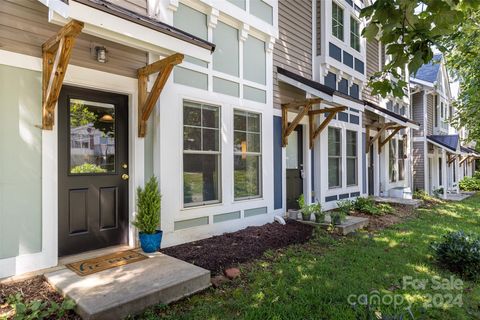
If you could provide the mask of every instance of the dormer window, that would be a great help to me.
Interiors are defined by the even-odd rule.
[[[336,37],[342,41],[344,40],[344,11],[339,5],[334,2],[332,2],[332,34]]]

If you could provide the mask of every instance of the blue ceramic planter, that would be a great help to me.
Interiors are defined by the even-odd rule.
[[[163,233],[161,230],[157,230],[155,234],[153,234],[139,233],[139,237],[142,250],[146,253],[152,253],[158,251],[160,248]]]

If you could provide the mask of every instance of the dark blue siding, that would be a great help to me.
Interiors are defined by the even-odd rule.
[[[343,63],[351,68],[353,68],[353,56],[345,51],[343,51]]]
[[[356,84],[352,84],[352,86],[350,88],[350,95],[354,98],[359,99],[359,86]]]
[[[338,119],[339,121],[348,122],[348,113],[343,112],[339,112],[338,115]]]
[[[348,95],[348,80],[346,79],[341,79],[338,85],[338,91],[347,95]]]
[[[355,124],[359,124],[359,116],[354,115],[350,115],[350,123]]]
[[[274,209],[282,209],[283,201],[282,197],[283,193],[282,184],[282,118],[274,115],[273,120],[274,135],[273,138],[274,139],[273,146],[273,153],[274,159],[273,163],[274,179]]]
[[[360,60],[355,58],[355,70],[363,74],[364,74],[364,62],[363,62]]]
[[[325,78],[324,84],[329,87],[335,90],[336,90],[336,74],[329,72]]]
[[[342,62],[342,50],[338,47],[332,43],[329,43],[329,53],[330,57],[331,57],[339,61],[340,62]]]

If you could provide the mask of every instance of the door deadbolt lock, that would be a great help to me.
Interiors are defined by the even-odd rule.
[[[129,168],[128,167],[128,166],[125,162],[123,165],[122,163],[122,168],[125,169]]]
[[[127,174],[122,174],[121,178],[124,180],[128,180],[129,179],[129,175]]]

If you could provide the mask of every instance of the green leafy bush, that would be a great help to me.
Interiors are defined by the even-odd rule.
[[[153,234],[156,232],[160,219],[161,197],[160,193],[158,189],[158,183],[156,177],[152,176],[143,189],[140,187],[137,188],[137,214],[133,223],[134,226],[138,228],[140,232],[149,234]]]
[[[393,213],[394,210],[392,206],[388,204],[384,203],[376,203],[374,199],[371,197],[359,197],[355,200],[354,204],[354,208],[358,211],[369,215],[382,215],[386,214]]]
[[[459,186],[461,190],[468,191],[480,191],[480,177],[478,178],[477,179],[477,175],[480,176],[480,172],[476,172],[474,177],[465,177],[459,182]]]
[[[469,234],[462,231],[455,232],[451,232],[443,236],[443,241],[438,243],[433,243],[432,246],[438,262],[449,270],[459,275],[464,279],[475,280],[480,278],[480,237],[477,235]]]
[[[86,163],[79,165],[72,168],[71,169],[71,173],[77,174],[88,173],[103,173],[107,172],[107,170],[101,167],[94,164]]]
[[[15,314],[13,318],[15,320],[37,320],[50,318],[61,319],[71,310],[75,309],[75,302],[70,299],[65,299],[60,305],[54,301],[48,301],[34,300],[25,302],[21,293],[17,293],[16,295],[10,295],[7,299],[7,304],[12,306]]]

